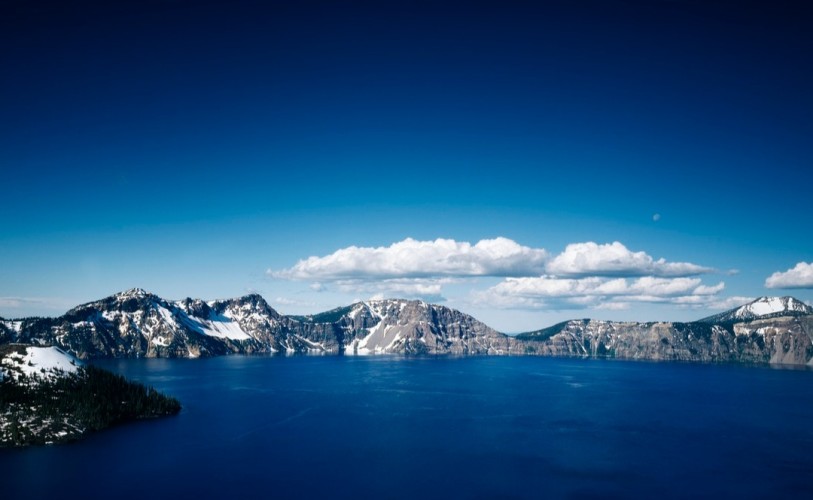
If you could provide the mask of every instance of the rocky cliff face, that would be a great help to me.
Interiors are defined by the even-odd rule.
[[[383,300],[355,304],[339,318],[348,333],[345,337],[344,350],[345,354],[370,354],[393,353],[424,354],[507,354],[512,345],[517,345],[515,340],[456,310],[419,301],[395,300]]]
[[[192,357],[239,353],[320,353],[358,355],[377,354],[540,355],[695,361],[813,364],[813,309],[794,298],[763,298],[727,312],[692,323],[646,323],[581,320],[567,321],[539,331],[510,336],[496,331],[468,315],[443,306],[399,299],[362,302],[311,316],[283,316],[273,309],[257,294],[234,299],[205,302],[196,298],[170,302],[138,288],[75,308],[59,318],[38,318],[10,321],[0,320],[0,343],[21,342],[56,345],[81,358],[104,357]]]
[[[792,297],[774,298],[765,297],[736,309],[695,322],[685,323],[658,322],[654,323],[614,322],[590,320],[569,321],[543,330],[517,335],[518,339],[526,342],[526,349],[529,354],[572,356],[601,356],[629,359],[798,364],[813,364],[813,309]]]

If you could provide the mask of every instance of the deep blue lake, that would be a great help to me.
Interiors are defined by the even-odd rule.
[[[813,494],[813,371],[740,366],[557,359],[530,357],[421,358],[383,357],[228,357],[193,360],[113,360],[96,363],[180,398],[184,408],[180,416],[119,426],[71,445],[0,451],[2,498],[189,498],[193,497],[342,498],[644,498],[719,497],[776,498]]]

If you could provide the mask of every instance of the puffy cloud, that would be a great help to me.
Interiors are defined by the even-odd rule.
[[[523,246],[508,238],[483,239],[475,244],[447,239],[420,241],[409,238],[388,246],[372,247],[349,246],[324,256],[314,256],[300,260],[290,268],[267,272],[270,276],[283,279],[312,281],[313,291],[324,290],[326,282],[335,291],[378,297],[420,298],[429,301],[444,301],[443,286],[452,282],[461,283],[479,277],[497,277],[505,280],[488,289],[471,292],[476,301],[487,306],[528,309],[547,308],[565,309],[580,308],[626,309],[636,302],[670,303],[688,307],[695,307],[711,303],[725,287],[724,283],[705,285],[697,275],[714,271],[696,264],[655,259],[643,251],[633,252],[619,242],[604,244],[589,242],[571,244],[551,260],[545,249]]]
[[[668,297],[695,293],[702,294],[708,294],[709,287],[702,285],[700,278],[667,278],[645,277],[632,280],[621,278],[612,279],[597,277],[574,279],[558,278],[546,276],[535,278],[509,278],[490,289],[497,293],[507,295],[550,297],[594,296],[614,296],[618,295]],[[720,290],[725,286],[722,282],[713,288]]]
[[[293,267],[279,271],[268,271],[271,276],[287,279],[312,280],[420,278],[449,276],[454,277],[489,276],[525,276],[542,274],[548,254],[545,250],[523,246],[507,238],[500,237],[493,239],[485,239],[474,244],[447,239],[437,239],[433,241],[419,241],[409,238],[386,247],[363,247],[349,246],[322,257],[313,256],[297,262]]]
[[[572,279],[543,276],[535,278],[509,278],[483,292],[475,294],[475,301],[500,307],[529,308],[577,309],[589,307],[608,309],[624,309],[632,302],[670,303],[678,305],[706,305],[717,299],[716,295],[726,287],[723,281],[713,286],[703,285],[699,278],[661,278],[648,276],[635,279],[619,278],[593,277]]]
[[[500,237],[493,239],[485,239],[474,244],[447,239],[420,241],[409,238],[385,247],[346,247],[323,257],[313,256],[299,261],[291,268],[275,271],[269,269],[268,274],[276,278],[305,280],[371,279],[492,276],[497,277],[533,277],[547,274],[562,277],[686,277],[712,272],[713,269],[686,262],[668,262],[663,258],[656,260],[643,251],[633,252],[619,242],[600,244],[593,242],[576,243],[568,245],[563,252],[549,262],[547,250],[523,246],[508,238]]]
[[[656,260],[644,252],[632,252],[620,242],[615,242],[608,244],[598,244],[594,242],[569,244],[564,251],[547,264],[547,273],[558,276],[578,277],[583,276],[627,277],[644,276],[671,277],[690,276],[712,272],[713,269],[690,263],[680,262],[667,262],[663,258]]]
[[[813,288],[813,263],[798,262],[795,267],[784,272],[776,272],[766,279],[765,283],[765,287],[770,288]]]

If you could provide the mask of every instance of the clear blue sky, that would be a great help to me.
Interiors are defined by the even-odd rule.
[[[0,180],[0,317],[59,314],[74,305],[137,285],[167,298],[221,298],[257,291],[283,313],[314,312],[372,296],[425,297],[467,311],[508,332],[537,328],[565,318],[589,316],[619,319],[694,319],[748,297],[789,294],[811,301],[813,283],[789,276],[790,289],[764,287],[767,277],[813,261],[811,182],[813,178],[813,18],[803,2],[601,1],[526,2],[359,2],[348,3],[229,1],[65,2],[10,1],[0,6]],[[463,271],[435,266],[434,258],[465,259],[466,248],[439,257],[430,250],[405,271],[378,272],[365,264],[365,247],[378,248],[382,260],[404,258],[387,247],[410,238],[428,243],[440,238],[471,244],[500,237],[547,254],[548,267]],[[616,241],[653,259],[702,266],[706,271],[683,273],[631,266],[608,270],[605,253],[591,271],[565,272],[551,264],[571,244],[595,242],[599,249]],[[716,291],[686,287],[680,292],[635,292],[639,278],[697,280]],[[311,256],[323,258],[353,246],[362,248],[355,263],[319,260],[320,269],[294,272],[298,262]],[[618,294],[595,291],[613,279],[625,280],[626,291]],[[436,269],[417,278],[415,269]]]

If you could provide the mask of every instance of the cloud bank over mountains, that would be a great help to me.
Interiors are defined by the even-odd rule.
[[[725,289],[725,282],[707,284],[698,276],[719,272],[712,268],[688,262],[670,262],[662,258],[656,259],[643,251],[632,251],[620,242],[602,244],[587,242],[569,244],[561,253],[553,256],[545,249],[524,246],[504,236],[474,243],[444,239],[421,241],[408,238],[385,247],[346,247],[324,256],[313,256],[300,260],[290,268],[268,271],[268,275],[277,279],[310,281],[322,288],[331,287],[343,293],[363,293],[375,297],[396,296],[442,302],[444,285],[469,283],[471,302],[504,308],[605,309],[625,309],[635,302],[668,303],[686,307],[713,307],[727,303],[719,294]],[[502,278],[496,285],[488,286],[479,278]]]

